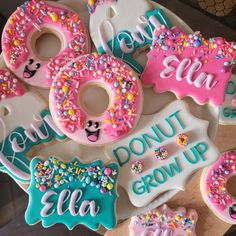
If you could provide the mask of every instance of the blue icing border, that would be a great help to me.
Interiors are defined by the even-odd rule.
[[[35,146],[45,143],[51,142],[54,138],[58,140],[62,140],[67,139],[65,135],[61,136],[56,133],[49,125],[47,122],[43,122],[43,123],[39,128],[39,129],[44,135],[48,134],[49,137],[45,139],[40,139],[36,132],[32,130],[33,137],[37,139],[37,140],[38,141],[34,142],[27,137],[24,132],[25,130],[24,128],[19,126],[8,135],[0,144],[0,151],[3,155],[9,162],[9,158],[14,158],[13,165],[15,166],[27,175],[30,175],[30,162],[26,157],[27,153]],[[17,175],[7,168],[0,161],[0,171],[6,173],[16,180],[25,183],[29,183],[31,179],[22,179],[17,177]],[[11,142],[14,136],[15,137],[19,146],[24,149],[22,152],[15,152],[12,147],[12,145],[10,141],[10,136],[11,138]],[[47,116],[51,116],[51,112],[46,109],[40,113],[40,117],[43,119]],[[26,141],[23,146],[21,141]],[[3,151],[2,149],[3,146]]]
[[[73,229],[78,224],[83,224],[96,231],[101,224],[108,229],[112,229],[116,224],[116,219],[115,208],[117,196],[116,190],[117,180],[119,170],[117,164],[112,164],[105,166],[102,161],[96,161],[90,164],[82,164],[76,157],[69,163],[65,163],[54,157],[50,157],[48,161],[43,162],[38,158],[34,158],[31,162],[31,183],[29,189],[29,201],[25,216],[26,224],[33,225],[42,220],[43,227],[47,228],[57,223],[61,223],[66,225],[69,230]],[[69,208],[72,195],[75,191],[82,191],[82,196],[76,203],[77,208],[73,208],[79,212],[82,205],[83,205],[83,201],[95,201],[95,208],[98,212],[96,216],[92,216],[90,211],[92,207],[87,208],[89,212],[81,217],[80,212],[77,216],[73,216]],[[101,185],[104,181],[101,180],[105,178],[107,173],[106,170],[110,169],[109,175],[112,180],[108,181],[107,184],[113,183],[113,188],[102,193],[101,188],[86,181],[86,178],[80,178],[78,172],[82,176],[86,173],[93,179],[94,175],[92,173],[96,173],[95,168],[100,168],[101,176],[100,174]],[[46,205],[42,203],[42,198],[53,190],[55,194],[47,199],[47,203],[54,205],[47,211],[46,215],[42,216],[43,209]],[[62,202],[63,203],[61,208],[64,212],[60,215],[58,211],[58,197],[65,191],[70,191],[65,197]],[[49,176],[45,182],[44,180],[46,175]],[[63,176],[58,181],[58,175]],[[63,180],[60,185],[55,184]],[[82,172],[83,168],[87,171]],[[41,176],[37,173],[43,173]],[[69,177],[73,175],[73,179]]]
[[[152,44],[152,36],[154,29],[155,29],[153,24],[149,23],[149,26],[146,26],[145,30],[149,36],[150,38],[151,39],[145,38],[147,37],[142,36],[140,32],[138,33],[137,34],[140,39],[145,39],[144,43],[138,43],[137,41],[133,41],[133,48],[132,53],[125,53],[121,50],[119,41],[120,39],[120,35],[124,35],[123,36],[122,38],[123,38],[127,44],[131,43],[131,39],[134,40],[130,32],[128,31],[123,31],[119,33],[120,34],[118,35],[108,42],[107,41],[108,48],[112,51],[114,56],[119,58],[121,59],[137,72],[140,74],[142,73],[144,69],[133,57],[133,55],[138,48],[147,46]],[[156,10],[148,11],[146,14],[147,19],[149,19],[153,16],[156,17],[159,22],[163,25],[165,25],[171,29],[172,25],[168,18],[162,9],[154,9]],[[104,54],[106,53],[105,49],[101,46],[97,49],[99,53]],[[129,49],[132,49],[132,48],[129,47]],[[113,45],[114,43],[114,47],[113,49]]]

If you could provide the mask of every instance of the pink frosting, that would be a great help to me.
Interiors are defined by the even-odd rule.
[[[227,182],[229,178],[236,175],[236,152],[232,151],[223,154],[219,157],[218,161],[213,164],[213,165],[209,167],[204,175],[203,182],[203,190],[204,198],[206,199],[209,206],[219,216],[227,222],[234,224],[236,223],[236,198],[231,195],[227,190]]]
[[[50,87],[52,80],[57,72],[71,59],[83,54],[87,53],[88,47],[88,38],[85,26],[84,25],[78,15],[73,11],[57,3],[40,1],[41,0],[33,0],[31,1],[27,1],[14,12],[9,19],[4,29],[2,37],[2,42],[3,54],[8,67],[20,78],[32,85],[42,87]],[[32,41],[31,39],[35,32],[40,31],[45,29],[46,31],[49,29],[59,33],[63,47],[58,56],[49,60],[49,61],[40,59],[35,53],[31,46]]]
[[[131,222],[129,228],[130,232],[130,236],[138,236],[136,235],[143,236],[196,236],[195,230],[196,224],[198,217],[196,210],[190,210],[186,212],[185,208],[180,208],[177,210],[172,210],[166,205],[163,206],[144,214],[142,214],[131,218]]]
[[[163,26],[163,27],[155,29],[151,50],[148,54],[148,62],[142,77],[143,84],[147,86],[155,86],[155,91],[159,93],[167,91],[172,91],[179,98],[186,96],[191,96],[200,104],[205,104],[209,100],[219,107],[224,101],[226,85],[232,74],[232,65],[235,64],[236,52],[236,43],[227,41],[220,37],[207,40],[198,32],[191,35],[187,35],[178,28],[168,29]]]
[[[119,139],[130,132],[139,119],[142,107],[142,89],[138,78],[131,69],[120,60],[109,55],[100,55],[94,53],[79,57],[66,66],[57,76],[52,85],[50,96],[50,105],[53,117],[58,125],[65,134],[75,141],[85,144],[91,144],[102,145]],[[81,88],[86,84],[96,82],[102,86],[106,87],[111,94],[112,104],[104,113],[99,116],[93,116],[86,113],[81,105],[77,103],[78,96],[81,92]]]
[[[25,93],[25,89],[23,85],[19,83],[19,82],[9,71],[4,69],[0,69],[0,101],[3,99],[7,98],[11,98],[16,96],[20,96],[24,94]]]

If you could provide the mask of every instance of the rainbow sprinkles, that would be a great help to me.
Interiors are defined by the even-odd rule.
[[[147,86],[154,86],[156,92],[161,93],[167,91],[172,91],[178,98],[182,98],[185,96],[190,96],[194,98],[196,102],[202,105],[209,101],[211,101],[215,106],[220,106],[224,101],[226,85],[232,74],[232,67],[236,61],[236,42],[228,42],[221,37],[213,38],[206,40],[199,31],[189,35],[177,28],[168,29],[164,26],[163,26],[155,30],[151,50],[148,55],[148,62],[142,77],[143,84]]]
[[[96,161],[90,164],[82,164],[76,158],[69,163],[65,163],[54,157],[50,157],[47,161],[43,161],[38,158],[33,159],[31,163],[31,173],[32,181],[29,190],[29,202],[25,217],[27,223],[31,225],[38,223],[41,219],[43,227],[49,227],[57,223],[62,223],[66,225],[68,229],[72,229],[78,224],[84,224],[93,230],[97,230],[100,224],[108,229],[112,229],[116,225],[115,206],[117,197],[116,188],[118,173],[118,168],[114,163],[106,166],[100,161]]]

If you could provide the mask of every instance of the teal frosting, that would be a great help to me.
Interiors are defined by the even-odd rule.
[[[0,144],[0,150],[4,157],[16,167],[23,172],[30,175],[30,161],[26,157],[28,152],[34,147],[41,144],[51,142],[55,138],[59,140],[63,140],[67,137],[64,135],[60,136],[45,122],[43,122],[39,129],[43,134],[49,136],[45,139],[40,139],[35,131],[31,131],[36,140],[35,142],[31,141],[24,133],[25,129],[22,127],[18,127],[9,134]],[[24,179],[17,177],[15,173],[6,167],[0,162],[0,171],[4,172],[10,175],[14,179],[21,182],[25,183],[29,183],[31,179]],[[12,147],[11,141],[15,138],[17,140],[17,144],[24,150],[20,152],[15,152]],[[41,112],[40,116],[42,119],[47,116],[51,116],[50,111],[45,109]]]
[[[83,224],[93,230],[97,230],[100,224],[109,230],[116,226],[116,219],[115,208],[117,196],[116,191],[118,172],[118,167],[116,164],[112,164],[105,166],[102,161],[96,161],[90,164],[82,164],[76,157],[69,163],[65,163],[59,160],[54,157],[50,157],[47,161],[43,162],[38,158],[34,158],[31,162],[31,183],[29,189],[29,200],[28,207],[25,214],[25,219],[28,225],[33,225],[42,220],[43,227],[47,228],[57,223],[65,224],[70,230],[78,224]],[[96,216],[91,216],[91,207],[86,207],[86,215],[81,215],[80,211],[84,201],[94,201],[96,207],[94,208],[97,212]],[[70,208],[72,196],[75,191],[79,191],[83,194],[75,201],[75,207],[73,208],[77,214],[76,216],[72,214]],[[44,196],[52,190],[54,194],[47,199],[47,203],[51,206],[46,210],[47,214],[45,215],[42,213],[47,205],[42,200]],[[65,190],[68,191],[67,195],[61,200],[62,204],[62,214],[58,209],[59,198]]]
[[[235,120],[236,118],[236,108],[232,107],[234,106],[230,106],[228,107],[224,106],[220,108],[220,112],[222,116],[226,118],[231,120]],[[226,96],[231,97],[235,96],[236,92],[236,83],[233,83],[235,82],[230,80],[227,85],[226,92],[225,91]]]
[[[121,32],[108,42],[107,43],[108,46],[113,53],[114,56],[119,58],[121,59],[130,66],[137,72],[140,74],[142,73],[144,69],[141,64],[140,64],[134,59],[133,55],[136,50],[141,47],[143,48],[144,47],[152,44],[152,37],[154,29],[155,29],[153,24],[149,23],[149,24],[150,25],[145,28],[146,33],[149,35],[149,39],[141,35],[141,33],[137,33],[138,37],[142,40],[139,42],[135,41],[132,36],[130,32],[125,30]],[[154,9],[156,10],[149,11],[145,14],[148,20],[151,16],[155,16],[158,21],[163,25],[165,25],[170,28],[172,27],[171,23],[166,15],[163,10],[159,9]],[[124,39],[129,49],[132,49],[130,53],[125,53],[121,50],[120,43],[120,39]],[[102,54],[107,53],[101,45],[98,49],[98,52]]]

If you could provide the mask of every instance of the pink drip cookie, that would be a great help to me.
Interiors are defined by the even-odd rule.
[[[189,35],[177,28],[168,29],[164,26],[163,26],[155,30],[151,50],[148,54],[148,62],[142,76],[142,81],[145,86],[154,86],[155,91],[159,93],[170,91],[172,92],[180,99],[186,96],[192,97],[198,104],[203,105],[209,101],[218,107],[223,104],[225,97],[225,92],[228,81],[231,77],[232,73],[232,65],[235,64],[236,56],[236,42],[228,42],[224,39],[220,37],[213,38],[206,40],[199,31]]]
[[[24,94],[25,90],[24,86],[19,83],[19,82],[8,70],[4,69],[0,69],[0,103],[2,99],[6,99],[11,98],[15,96],[20,96]]]
[[[203,171],[201,179],[201,190],[202,196],[205,202],[212,211],[218,217],[222,220],[230,224],[236,224],[236,198],[229,193],[227,189],[227,182],[231,177],[236,175],[236,151],[231,151],[229,152],[223,153],[215,163]]]
[[[145,214],[138,215],[131,218],[131,222],[129,226],[130,236],[188,236],[196,236],[195,229],[198,216],[197,212],[194,210],[189,210],[187,213],[185,208],[179,208],[178,210],[174,210],[170,209],[167,205],[163,205],[163,206],[149,212]]]
[[[89,44],[89,38],[84,24],[76,13],[63,5],[58,3],[36,0],[27,1],[14,12],[9,19],[4,29],[2,36],[2,46],[4,59],[7,65],[15,74],[18,77],[27,83],[34,86],[45,88],[49,88],[56,73],[71,59],[84,54],[88,52]],[[57,36],[61,42],[60,54],[50,59],[44,58],[37,53],[35,45],[38,38],[42,35],[47,33],[51,33]]]
[[[52,84],[49,101],[52,114],[56,123],[63,133],[72,139],[84,145],[102,145],[119,140],[130,132],[136,124],[139,119],[142,109],[142,88],[138,78],[132,70],[124,63],[120,60],[110,55],[100,55],[94,53],[79,57],[68,64],[65,67],[57,76]],[[104,88],[109,96],[109,104],[107,110],[103,113],[99,115],[90,113],[78,100],[78,95],[83,94],[84,89],[92,85]]]

